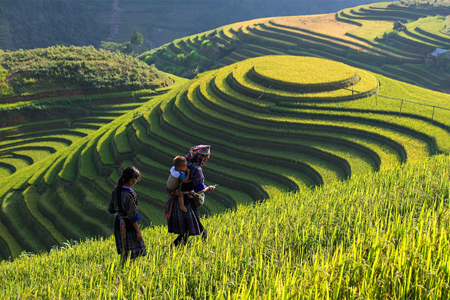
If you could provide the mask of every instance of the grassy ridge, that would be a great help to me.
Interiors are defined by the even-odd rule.
[[[0,52],[0,63],[8,72],[5,79],[8,85],[14,88],[15,93],[19,95],[33,94],[47,89],[51,91],[57,90],[84,89],[94,89],[98,91],[115,91],[134,90],[146,88],[155,88],[172,84],[173,82],[167,75],[157,70],[154,66],[150,66],[130,56],[103,50],[96,50],[93,46],[87,47],[74,47],[55,46],[43,49],[23,50],[12,52]]]
[[[165,227],[143,230],[143,236],[150,254],[120,269],[113,238],[86,241],[76,244],[70,242],[43,255],[24,254],[13,262],[4,261],[0,263],[0,295],[4,298],[21,297],[55,298],[82,298],[88,296],[93,299],[185,299],[189,298],[240,299],[244,298],[261,299],[311,299],[376,298],[443,299],[449,297],[447,283],[450,279],[447,264],[450,227],[448,200],[449,192],[450,160],[448,156],[439,156],[411,164],[352,179],[344,183],[336,183],[313,191],[306,189],[294,194],[281,194],[257,206],[239,206],[238,210],[203,220],[208,231],[208,242],[193,237],[186,248],[172,249],[169,245],[174,236],[168,234]]]

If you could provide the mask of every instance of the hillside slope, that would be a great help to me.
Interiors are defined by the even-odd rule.
[[[364,4],[372,2],[371,0],[340,0],[331,2],[323,0],[316,1],[304,0],[293,2],[289,0],[239,0],[217,1],[198,0],[186,3],[182,1],[114,0],[91,1],[79,0],[37,0],[29,1],[1,0],[0,5],[0,49],[11,50],[41,48],[52,46],[56,44],[83,46],[92,45],[98,47],[101,41],[107,40],[121,43],[129,41],[135,27],[144,34],[146,45],[150,47],[158,47],[175,39],[226,24],[248,19],[277,15],[307,14],[331,12],[350,6]]]
[[[82,90],[87,94],[159,88],[171,85],[173,81],[165,74],[159,71],[153,66],[149,66],[128,55],[102,50],[97,50],[93,46],[85,47],[74,47],[54,46],[50,48],[0,52],[0,64],[3,70],[2,83],[8,85],[11,89],[4,89],[0,97],[15,96],[27,96],[42,92],[62,90]],[[0,103],[11,102],[7,99],[0,99]],[[40,98],[33,95],[33,99]]]
[[[315,190],[303,189],[297,193],[277,193],[274,198],[254,206],[239,206],[236,211],[205,219],[204,223],[208,231],[208,241],[192,238],[186,247],[176,248],[168,247],[173,238],[164,226],[143,230],[143,236],[149,253],[121,269],[113,238],[84,241],[80,243],[69,242],[42,255],[24,254],[14,262],[4,261],[0,263],[0,296],[5,299],[21,297],[74,299],[87,297],[102,299],[210,299],[348,299],[359,298],[382,299],[446,299],[450,296],[447,283],[450,279],[448,266],[450,231],[448,199],[449,193],[450,160],[448,156],[438,156],[410,164],[332,184]]]
[[[332,184],[375,171],[387,169],[440,153],[450,153],[450,96],[399,82],[374,73],[329,60],[294,56],[266,56],[245,61],[203,74],[196,79],[174,86],[165,95],[140,97],[141,104],[113,105],[101,107],[91,117],[73,121],[70,129],[64,129],[63,122],[46,124],[56,127],[50,130],[35,123],[36,129],[18,134],[11,130],[5,132],[0,151],[5,154],[0,160],[0,170],[7,176],[0,179],[0,197],[2,204],[0,215],[0,253],[3,258],[17,257],[22,250],[37,252],[47,249],[68,239],[111,235],[111,217],[105,209],[110,193],[124,168],[132,164],[139,168],[143,179],[136,188],[140,201],[142,224],[146,226],[166,223],[161,210],[166,194],[167,173],[174,156],[185,154],[194,144],[211,144],[212,156],[204,170],[208,185],[216,182],[220,185],[200,211],[205,215],[214,215],[236,206],[274,197],[279,193]]]
[[[450,74],[437,69],[432,59],[428,59],[428,55],[438,48],[450,49],[450,36],[445,30],[450,24],[447,16],[450,12],[450,2],[440,1],[432,5],[404,5],[399,2],[387,2],[370,4],[344,9],[334,14],[284,17],[274,17],[247,21],[228,25],[212,30],[180,39],[141,55],[141,59],[167,72],[190,78],[194,77],[196,73],[218,68],[253,57],[268,55],[304,55],[335,60],[384,75],[391,78],[435,90],[448,91]],[[393,30],[395,21],[401,21],[404,25],[403,30]]]

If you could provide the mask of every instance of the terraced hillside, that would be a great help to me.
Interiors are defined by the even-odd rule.
[[[143,104],[99,107],[95,118],[73,122],[73,129],[64,136],[53,137],[52,132],[57,130],[58,124],[46,124],[54,130],[41,128],[29,133],[4,134],[0,145],[6,155],[1,159],[0,196],[2,207],[0,214],[0,253],[3,258],[16,257],[24,250],[38,252],[69,239],[112,235],[112,218],[106,210],[107,202],[122,169],[131,164],[140,168],[143,178],[136,187],[143,225],[164,224],[162,205],[165,198],[165,184],[172,159],[175,155],[183,155],[194,144],[204,143],[212,145],[212,156],[204,171],[209,184],[218,183],[220,188],[208,195],[207,203],[202,209],[202,214],[214,214],[269,197],[281,191],[293,191],[346,179],[352,176],[387,168],[435,154],[450,152],[450,124],[449,111],[438,107],[450,108],[450,96],[416,87],[341,63],[323,59],[293,56],[267,56],[244,61],[208,72],[189,82],[177,85],[166,94],[156,97],[142,98]],[[37,138],[53,143],[47,149],[32,141]],[[400,95],[416,103],[396,100]]]
[[[149,63],[155,63],[159,69],[186,77],[193,76],[196,70],[208,70],[215,69],[250,58],[267,55],[304,55],[335,60],[384,75],[391,78],[435,90],[446,90],[449,86],[449,74],[443,74],[427,67],[428,54],[439,48],[450,49],[450,36],[443,30],[450,25],[449,21],[446,17],[450,12],[450,8],[446,7],[426,10],[419,6],[403,6],[398,2],[384,2],[345,9],[334,14],[287,17],[278,17],[252,20],[229,25],[196,35],[176,40],[164,47],[142,55],[141,59]],[[393,30],[395,21],[401,21],[405,26],[403,31]]]

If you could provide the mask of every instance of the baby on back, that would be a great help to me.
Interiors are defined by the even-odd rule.
[[[170,173],[168,178],[166,187],[169,195],[177,196],[181,211],[187,212],[187,209],[184,204],[184,196],[183,192],[179,190],[181,183],[184,182],[184,183],[188,181],[190,173],[187,162],[186,158],[181,156],[176,156],[173,161],[173,167],[170,169]]]

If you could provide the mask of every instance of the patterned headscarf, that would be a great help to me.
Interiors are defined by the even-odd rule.
[[[192,162],[194,164],[198,164],[199,166],[203,166],[204,164],[204,160],[209,154],[210,156],[210,145],[198,145],[193,147],[192,147],[186,157],[186,158],[188,162]]]

